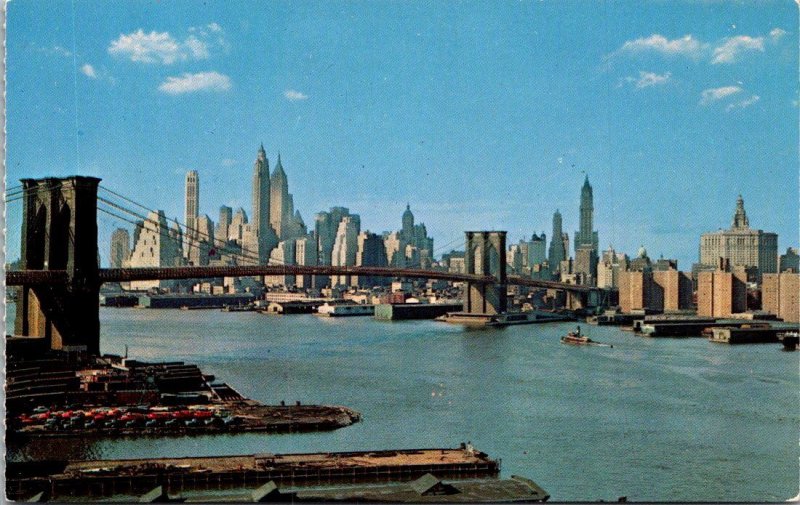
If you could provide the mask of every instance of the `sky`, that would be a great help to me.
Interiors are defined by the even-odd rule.
[[[594,188],[594,218],[601,245],[634,255],[643,244],[651,257],[677,258],[682,271],[698,260],[699,234],[730,227],[738,194],[743,196],[751,227],[779,233],[779,251],[799,244],[798,229],[798,6],[792,1],[444,1],[440,2],[340,1],[53,1],[15,0],[7,4],[7,186],[14,187],[22,177],[91,175],[103,178],[102,185],[182,221],[185,171],[200,172],[200,211],[217,221],[220,204],[250,209],[252,166],[262,141],[272,167],[279,152],[297,208],[311,228],[317,212],[341,205],[361,215],[362,228],[375,232],[398,229],[407,203],[435,240],[436,255],[463,246],[463,230],[507,230],[509,244],[543,230],[551,239],[553,211],[559,209],[570,238],[578,227],[580,188],[586,175]],[[19,257],[20,202],[7,206],[8,260]],[[100,213],[100,252],[106,265],[112,229],[129,224]]]

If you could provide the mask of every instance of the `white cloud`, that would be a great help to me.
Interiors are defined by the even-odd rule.
[[[726,87],[712,88],[702,91],[701,96],[700,104],[705,105],[720,100],[724,98],[741,92],[742,88],[738,86],[724,86]]]
[[[640,89],[652,86],[665,84],[671,77],[671,73],[667,72],[662,75],[657,74],[653,72],[639,71],[639,77],[626,77],[624,81],[633,83],[637,89]]]
[[[771,30],[769,34],[772,40],[775,41],[779,39],[784,36],[787,32],[784,30],[780,28],[773,28],[775,29]]]
[[[221,165],[225,167],[230,167],[236,164],[236,160],[234,159],[229,158],[225,158],[221,160]]]
[[[681,38],[670,40],[659,34],[654,34],[649,37],[626,41],[619,50],[623,52],[645,52],[652,51],[667,55],[679,55],[695,57],[699,56],[705,46],[690,35],[686,35]]]
[[[714,49],[711,64],[728,63],[733,63],[741,52],[746,51],[764,51],[764,37],[752,37],[743,35],[725,39],[722,44]]]
[[[191,74],[185,72],[179,77],[169,77],[160,85],[158,89],[163,92],[174,95],[200,91],[225,91],[231,88],[232,83],[229,77],[214,71]]]
[[[85,75],[90,78],[95,79],[97,78],[97,74],[93,66],[87,63],[83,65],[80,69],[81,72]]]
[[[176,42],[168,32],[159,33],[154,31],[147,34],[141,29],[130,34],[121,34],[118,39],[111,42],[107,52],[113,55],[127,57],[136,62],[151,63],[159,62],[167,64],[173,63],[179,59],[185,59],[185,55],[181,53],[180,45]]]
[[[289,89],[284,92],[284,97],[291,101],[297,101],[304,100],[308,99],[308,96],[301,92],[295,90]]]
[[[227,48],[222,29],[216,22],[204,27],[192,27],[188,29],[191,34],[182,41],[177,39],[167,32],[159,32],[153,31],[146,33],[141,29],[128,34],[122,34],[109,45],[108,52],[115,56],[126,57],[135,62],[172,64],[178,61],[195,60],[204,60],[210,57],[211,49],[216,46]],[[215,41],[211,36],[208,30],[215,33]]]
[[[737,109],[743,109],[759,101],[761,96],[756,95],[752,95],[751,97],[741,101],[734,103],[730,104],[726,107],[726,111],[729,111]]]

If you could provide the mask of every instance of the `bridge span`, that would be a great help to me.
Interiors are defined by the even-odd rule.
[[[179,267],[98,269],[98,279],[99,283],[167,279],[189,279],[285,275],[322,275],[329,276],[344,275],[431,279],[480,284],[494,284],[498,281],[494,276],[456,273],[440,270],[358,266],[313,266],[291,265],[252,265],[248,266],[195,266]],[[60,284],[66,284],[68,280],[67,270],[23,270],[6,272],[6,284],[10,286]],[[570,292],[583,293],[599,289],[594,287],[531,279],[519,276],[508,276],[505,284],[526,286],[535,288],[560,290]]]
[[[100,179],[92,177],[73,176],[64,178],[23,179],[23,219],[21,233],[21,270],[5,272],[8,286],[21,286],[14,327],[14,335],[25,337],[41,337],[47,339],[51,349],[99,354],[99,290],[102,283],[166,279],[191,279],[233,277],[256,277],[276,275],[372,276],[445,280],[465,283],[464,311],[473,314],[496,314],[506,311],[506,293],[508,284],[565,291],[571,297],[589,297],[597,288],[506,275],[505,231],[467,231],[465,243],[465,273],[453,273],[441,270],[362,266],[323,266],[277,265],[161,267],[104,269],[99,268],[97,257],[97,192]]]

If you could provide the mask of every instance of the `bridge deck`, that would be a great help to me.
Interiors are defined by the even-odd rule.
[[[249,266],[198,266],[184,267],[100,269],[98,275],[100,282],[126,282],[142,280],[173,279],[187,279],[284,275],[340,275],[394,277],[433,279],[479,284],[496,283],[495,277],[470,274],[462,274],[436,270],[411,269],[384,267],[275,265],[253,265]],[[69,280],[67,272],[62,270],[25,270],[6,272],[6,282],[8,286],[23,285],[41,285],[65,283]],[[599,289],[594,287],[531,279],[518,276],[507,276],[507,284],[568,291],[573,292],[587,292]]]

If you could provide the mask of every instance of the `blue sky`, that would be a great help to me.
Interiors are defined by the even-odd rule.
[[[261,141],[272,164],[280,151],[296,206],[310,225],[316,212],[341,204],[362,215],[362,227],[376,232],[398,228],[407,201],[440,246],[462,245],[464,229],[505,229],[511,242],[543,230],[550,240],[552,212],[560,208],[569,235],[577,228],[580,188],[586,173],[594,186],[596,227],[602,244],[632,254],[644,243],[652,257],[677,257],[683,270],[696,261],[700,233],[730,226],[737,194],[743,195],[751,226],[779,233],[779,247],[798,246],[798,10],[795,2],[639,1],[406,2],[48,1],[16,0],[7,4],[7,185],[16,186],[19,178],[79,174],[100,176],[106,186],[182,220],[184,173],[196,169],[201,179],[201,211],[216,220],[220,204],[250,208],[250,171]],[[20,202],[8,206],[8,258],[18,258]],[[101,255],[107,258],[110,233],[119,222],[101,214]]]

